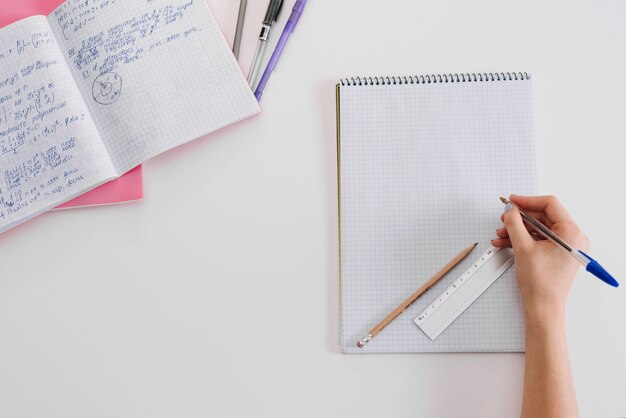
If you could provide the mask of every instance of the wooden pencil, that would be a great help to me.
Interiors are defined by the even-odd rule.
[[[377,325],[371,330],[367,336],[360,340],[357,344],[358,348],[363,348],[369,341],[377,335],[406,310],[425,293],[428,289],[434,285],[440,280],[474,250],[478,243],[475,243],[462,251],[450,261],[432,277],[420,287],[399,306],[389,314]]]

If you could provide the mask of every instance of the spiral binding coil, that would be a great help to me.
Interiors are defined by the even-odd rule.
[[[358,86],[381,85],[429,84],[436,83],[455,83],[478,82],[508,81],[529,80],[531,76],[525,72],[502,72],[498,73],[471,73],[422,75],[410,76],[364,77],[353,77],[340,80],[341,86]]]

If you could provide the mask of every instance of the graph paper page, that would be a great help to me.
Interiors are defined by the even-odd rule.
[[[0,233],[102,184],[116,175],[96,127],[65,63],[62,54],[45,18],[41,16],[34,16],[0,29]]]
[[[138,0],[128,1],[96,0],[68,0],[56,9],[48,18],[84,99],[94,119],[118,173],[123,174],[151,157],[243,119],[258,112],[259,107],[208,7],[205,0]]]
[[[340,204],[341,262],[341,350],[346,353],[391,352],[516,352],[525,350],[521,301],[512,268],[499,279],[433,342],[413,323],[413,319],[485,251],[499,226],[503,206],[497,196],[512,194],[533,194],[537,191],[531,101],[531,82],[527,80],[396,85],[340,86]],[[459,252],[475,242],[480,243],[472,254],[361,350],[355,343]]]

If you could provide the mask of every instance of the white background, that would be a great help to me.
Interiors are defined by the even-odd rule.
[[[145,200],[135,204],[50,213],[0,236],[0,417],[7,417],[378,417],[516,417],[520,412],[524,358],[522,354],[412,355],[341,356],[337,350],[337,219],[334,84],[342,76],[456,72],[529,71],[534,79],[537,147],[542,192],[558,195],[593,241],[593,254],[626,285],[626,264],[622,242],[626,234],[626,145],[626,3],[620,0],[490,1],[311,0],[262,100],[263,114],[145,164]],[[573,288],[567,314],[567,332],[575,384],[583,417],[626,417],[626,306],[623,288],[614,289],[581,272]],[[267,0],[250,0],[241,63],[247,73]],[[238,0],[209,0],[229,42],[234,32]],[[275,43],[289,13],[285,10],[272,39]]]

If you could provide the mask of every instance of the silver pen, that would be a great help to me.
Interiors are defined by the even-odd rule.
[[[248,81],[252,90],[255,90],[259,75],[262,62],[270,32],[272,27],[276,21],[283,5],[283,0],[270,0],[270,2],[263,23],[252,65],[248,78]]]
[[[235,35],[233,47],[233,53],[238,60],[239,56],[240,48],[243,30],[245,19],[248,0],[241,0],[240,5]]]

